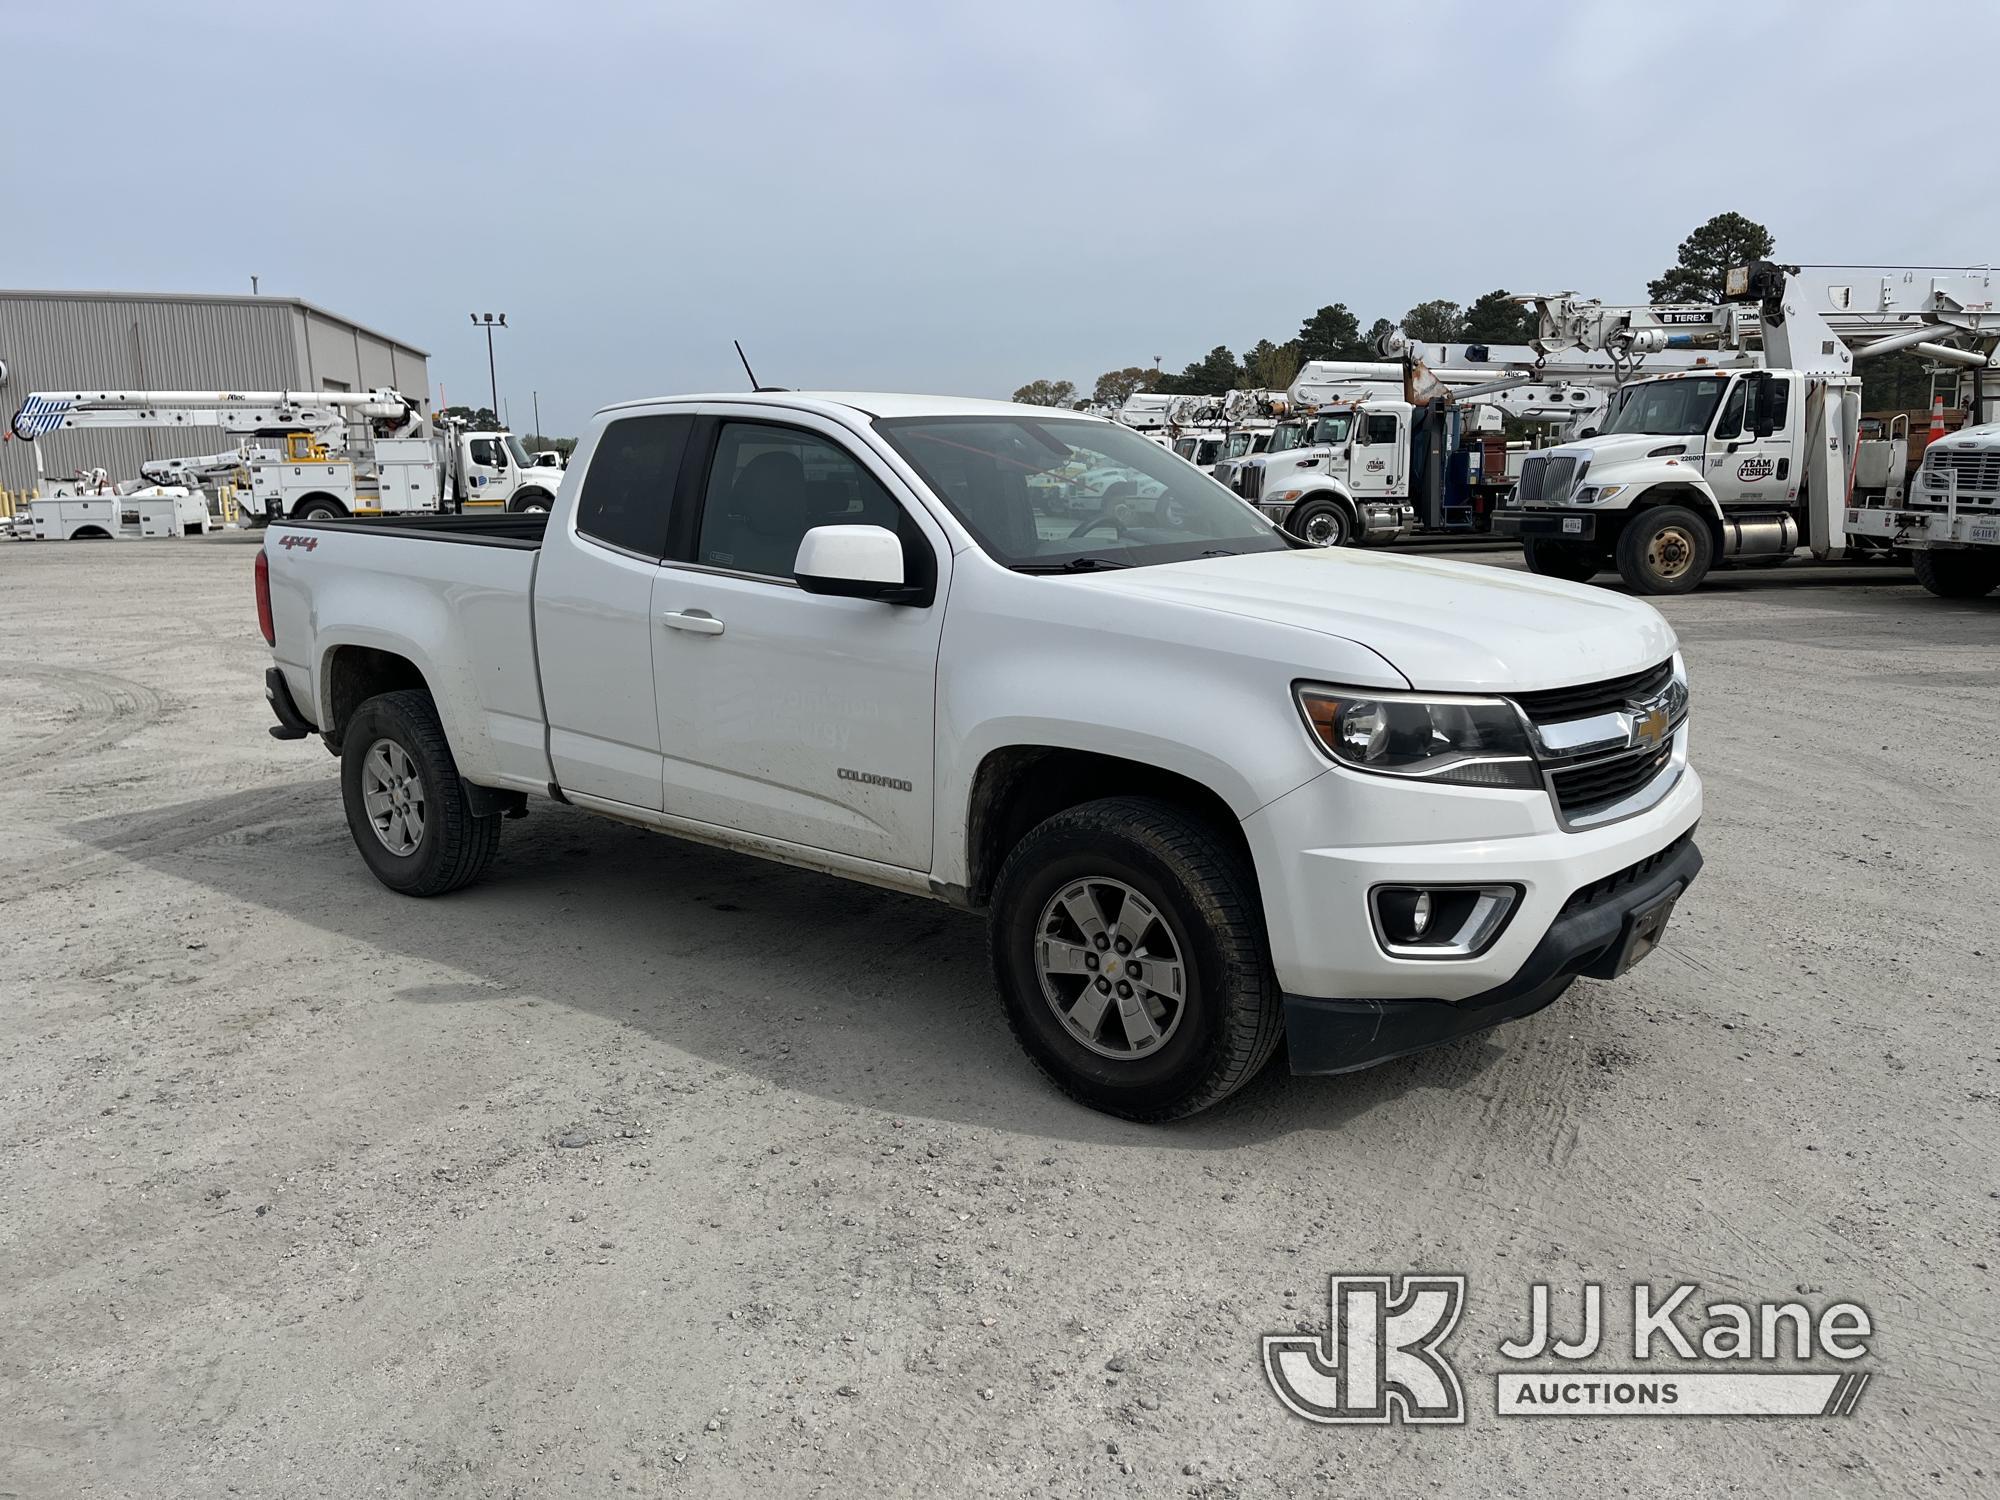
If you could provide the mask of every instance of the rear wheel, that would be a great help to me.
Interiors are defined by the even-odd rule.
[[[323,496],[311,496],[302,501],[294,510],[293,517],[299,520],[321,520],[338,518],[346,514],[344,507],[331,498]]]
[[[1353,529],[1347,512],[1338,502],[1330,499],[1318,499],[1305,502],[1293,514],[1287,530],[1316,547],[1337,547],[1348,544]]]
[[[1644,509],[1628,519],[1615,545],[1618,571],[1628,586],[1642,594],[1663,595],[1689,593],[1704,579],[1713,558],[1713,540],[1706,521],[1693,511],[1675,504]]]
[[[1242,1086],[1267,1062],[1281,1035],[1280,995],[1269,965],[1255,883],[1242,857],[1202,822],[1168,803],[1142,798],[1109,798],[1065,810],[1037,826],[1010,853],[995,884],[989,922],[990,955],[1011,1028],[1031,1058],[1059,1089],[1093,1108],[1140,1121],[1166,1121],[1203,1110]]]
[[[1594,543],[1568,542],[1552,538],[1529,537],[1523,539],[1526,565],[1534,574],[1576,582],[1587,582],[1600,570],[1604,561],[1601,549]]]
[[[1912,560],[1918,582],[1933,595],[1946,598],[1982,598],[2000,585],[2000,556],[1983,552],[1934,551],[1926,549],[1914,552]]]
[[[474,816],[430,694],[420,690],[402,690],[367,699],[355,712],[342,735],[342,791],[350,832],[364,861],[384,886],[410,896],[433,896],[455,890],[480,877],[498,848],[500,816]]]

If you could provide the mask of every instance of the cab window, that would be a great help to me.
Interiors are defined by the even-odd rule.
[[[1392,445],[1397,441],[1398,425],[1397,418],[1392,414],[1367,414],[1364,426],[1364,442],[1368,445]]]
[[[626,417],[608,425],[592,457],[578,501],[576,526],[580,534],[654,560],[663,556],[673,491],[695,418],[690,413]]]
[[[701,509],[694,561],[703,565],[790,581],[800,543],[806,531],[821,525],[880,525],[903,536],[906,560],[911,558],[913,543],[928,547],[887,491],[851,454],[830,440],[804,430],[761,423],[727,421],[720,428]]]
[[[1740,379],[1734,382],[1717,420],[1714,435],[1718,440],[1734,440],[1743,435],[1744,420],[1748,393],[1751,383],[1748,379]]]
[[[469,454],[471,463],[487,467],[500,468],[506,467],[498,440],[490,438],[474,438],[469,441]]]

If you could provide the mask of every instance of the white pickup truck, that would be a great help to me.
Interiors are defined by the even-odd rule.
[[[1648,952],[1702,861],[1692,841],[1702,789],[1688,762],[1687,683],[1672,631],[1651,607],[1603,590],[1484,568],[1298,546],[1222,487],[1125,427],[1048,409],[950,398],[774,392],[642,401],[603,410],[582,439],[549,514],[274,524],[257,561],[260,624],[277,660],[266,681],[280,739],[319,734],[340,758],[347,818],[362,859],[394,891],[435,896],[473,881],[495,855],[502,819],[539,795],[696,840],[987,912],[997,987],[1020,1044],[1059,1087],[1093,1107],[1144,1121],[1189,1115],[1240,1088],[1284,1041],[1294,1072],[1354,1070],[1540,1009],[1582,975],[1608,979]]]

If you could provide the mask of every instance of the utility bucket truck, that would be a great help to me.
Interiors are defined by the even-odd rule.
[[[1796,269],[1763,262],[1729,272],[1728,299],[1715,304],[1613,308],[1564,295],[1534,299],[1540,314],[1540,349],[1608,352],[1635,375],[1648,356],[1697,346],[1761,356],[1763,368],[1682,370],[1623,384],[1600,430],[1530,457],[1522,467],[1513,503],[1496,518],[1496,532],[1521,538],[1531,571],[1581,582],[1611,565],[1637,593],[1670,594],[1693,590],[1716,563],[1776,567],[1803,547],[1822,560],[1862,544],[1849,528],[1860,507],[1900,506],[1904,472],[1894,440],[1860,437],[1861,381],[1853,372],[1855,359],[1903,348],[1932,349],[1953,338],[1992,343],[1995,333],[1988,273],[1932,278],[1927,289],[1885,278],[1871,303],[1846,286],[1813,291],[1795,280]]]
[[[1507,414],[1573,431],[1603,412],[1612,372],[1601,361],[1578,370],[1533,368],[1533,350],[1441,345],[1435,365],[1398,339],[1386,349],[1397,361],[1309,361],[1287,393],[1289,407],[1306,415],[1302,441],[1234,465],[1224,482],[1295,536],[1319,546],[1392,541],[1415,532],[1483,532],[1513,482],[1502,420]]]
[[[142,472],[154,484],[245,476],[238,498],[244,524],[258,527],[272,520],[425,513],[483,507],[546,512],[560,483],[560,471],[534,465],[516,437],[507,432],[469,432],[455,425],[434,432],[419,407],[394,389],[363,392],[43,392],[31,394],[13,418],[13,435],[31,442],[53,431],[110,428],[214,428],[239,439],[234,451],[147,463]]]

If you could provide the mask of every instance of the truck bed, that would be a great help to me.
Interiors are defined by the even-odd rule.
[[[287,529],[346,531],[393,535],[400,538],[460,544],[539,550],[549,517],[546,513],[503,513],[492,515],[418,514],[276,522]]]

